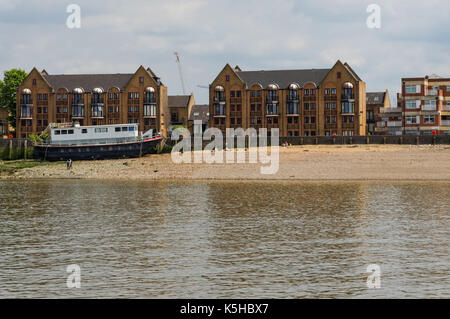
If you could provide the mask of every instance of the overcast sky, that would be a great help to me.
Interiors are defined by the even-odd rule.
[[[400,77],[419,76],[435,73],[450,78],[450,0],[379,0],[331,0],[327,1],[259,0],[224,0],[220,1],[192,0],[177,1],[167,0],[144,1],[132,0],[89,1],[85,0],[0,0],[0,72],[12,68],[21,68],[29,72],[34,65],[40,70],[45,68],[50,74],[73,73],[134,73],[139,65],[150,66],[168,88],[170,94],[182,94],[180,79],[173,52],[179,51],[187,92],[194,91],[196,103],[208,103],[208,91],[196,85],[209,85],[225,64],[238,65],[244,70],[329,68],[339,59],[350,64],[366,83],[368,91],[382,91],[389,88],[392,100],[400,87]],[[81,29],[69,29],[66,25],[67,16],[66,7],[73,2],[81,7]],[[381,29],[367,28],[367,6],[373,3],[381,6]]]

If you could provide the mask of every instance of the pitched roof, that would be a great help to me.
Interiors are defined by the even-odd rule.
[[[284,89],[293,83],[297,83],[302,87],[307,82],[314,82],[317,86],[321,82],[330,70],[331,69],[307,69],[305,70],[273,70],[265,71],[267,70],[255,71],[236,71],[237,75],[246,83],[248,87],[254,84],[261,84],[265,89],[270,84],[277,84],[280,89]]]
[[[83,88],[85,92],[89,92],[98,87],[102,88],[106,91],[113,87],[117,87],[120,89],[124,88],[134,74],[71,74],[53,75],[43,74],[43,76],[53,88],[53,89],[66,88],[70,91],[78,87]]]
[[[173,96],[168,96],[168,104],[169,108],[172,107],[183,107],[187,108],[189,103],[190,97],[190,95],[177,95]]]
[[[209,105],[205,104],[207,105],[193,105],[191,110],[191,114],[189,116],[189,120],[192,121],[197,120],[201,120],[203,124],[204,123],[207,123],[209,120]]]
[[[376,104],[384,104],[384,100],[385,98],[386,92],[367,92],[366,95],[366,103],[367,105]]]

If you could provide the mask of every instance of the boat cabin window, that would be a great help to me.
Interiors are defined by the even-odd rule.
[[[121,130],[121,128],[120,127],[116,127],[115,130],[115,132],[120,132]]]
[[[95,133],[106,133],[108,132],[108,128],[95,128]]]
[[[134,127],[129,127],[129,131],[134,131]]]
[[[74,134],[74,130],[68,130],[68,134]]]
[[[128,131],[128,127],[122,127],[122,131]]]
[[[64,134],[62,135],[67,134],[67,130],[61,130],[61,134]]]
[[[87,129],[82,129],[82,134],[83,134],[87,133]]]
[[[60,130],[56,130],[54,131],[55,135],[60,135]]]

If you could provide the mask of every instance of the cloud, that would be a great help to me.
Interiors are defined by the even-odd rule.
[[[366,82],[368,90],[390,90],[392,94],[399,90],[401,77],[423,75],[433,73],[450,76],[450,43],[446,40],[450,37],[449,2],[444,0],[421,1],[401,0],[338,0],[303,1],[287,0],[210,1],[202,0],[181,1],[177,0],[125,1],[113,0],[106,2],[101,1],[1,0],[0,5],[0,27],[3,31],[0,35],[0,72],[16,66],[29,71],[34,65],[51,73],[121,72],[134,72],[139,65],[148,65],[160,76],[169,89],[169,94],[181,94],[181,85],[173,52],[180,52],[186,87],[195,93],[197,103],[208,103],[208,91],[197,87],[211,82],[227,62],[245,69],[325,68],[333,65],[337,59],[348,62]],[[76,3],[81,6],[82,29],[68,29],[65,24],[67,18],[66,5]],[[381,6],[382,29],[367,29],[367,6],[374,2]]]

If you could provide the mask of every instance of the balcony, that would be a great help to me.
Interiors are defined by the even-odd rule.
[[[93,106],[95,107],[91,107],[91,117],[95,119],[100,119],[104,118],[104,115],[103,108],[99,106]]]
[[[33,104],[22,104],[21,107],[21,114],[20,118],[23,119],[32,119],[33,108]]]
[[[429,89],[426,94],[426,96],[438,96],[439,92],[438,90],[434,89]]]
[[[278,97],[276,96],[267,96],[266,101],[267,104],[277,104],[278,102]]]
[[[425,111],[436,111],[437,109],[436,105],[429,105],[425,104],[422,106],[422,110]]]
[[[225,98],[224,96],[217,97],[217,96],[213,98],[213,102],[216,104],[224,104],[226,103]]]
[[[342,94],[341,97],[341,101],[354,101],[355,99],[354,93],[349,94],[349,93],[347,94]]]
[[[441,126],[450,126],[450,120],[441,120]]]
[[[72,118],[76,119],[80,119],[84,118],[84,104],[80,103],[78,104],[72,104]]]
[[[441,111],[450,111],[450,105],[444,105],[446,104],[442,105]]]
[[[146,105],[152,105],[156,104],[156,99],[152,98],[154,99],[144,99],[144,100],[143,104]]]
[[[153,103],[146,104],[144,101],[144,108],[143,117],[146,118],[156,118],[156,105]]]
[[[402,127],[402,121],[387,121],[386,124],[387,122],[387,127]]]
[[[287,98],[287,102],[298,103],[300,102],[299,97],[294,95],[290,96],[292,95],[288,95]]]

